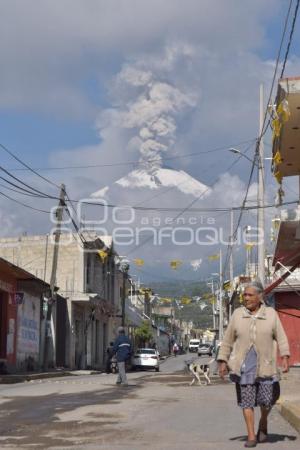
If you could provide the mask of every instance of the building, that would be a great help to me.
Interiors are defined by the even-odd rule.
[[[58,263],[56,275],[56,284],[59,288],[59,293],[66,298],[67,312],[67,318],[65,332],[66,351],[65,366],[72,368],[100,368],[104,366],[107,348],[109,341],[114,339],[116,328],[120,325],[122,310],[121,299],[123,294],[121,282],[123,278],[118,266],[111,236],[99,236],[93,232],[82,232],[81,239],[71,234],[61,234],[58,255]],[[26,269],[47,282],[50,280],[54,246],[53,236],[44,235],[40,236],[24,236],[17,238],[0,238],[0,254],[12,263]],[[60,365],[54,351],[53,356],[53,366]],[[54,333],[53,338],[53,345],[55,345],[56,337]]]
[[[281,220],[279,224],[273,261],[274,273],[272,274],[270,288],[273,295],[271,300],[279,315],[287,335],[289,341],[291,353],[290,361],[292,365],[300,365],[300,265],[300,242],[298,238],[300,231],[300,208],[293,210],[283,210],[281,213]]]
[[[270,284],[266,289],[266,293],[273,293],[273,304],[278,312],[286,332],[290,344],[291,354],[290,360],[293,365],[300,364],[300,259],[300,206],[296,208],[281,211],[281,216],[277,222],[277,234],[273,262],[274,273],[270,277]],[[274,105],[272,126],[273,130],[273,154],[272,169],[274,176],[279,184],[278,197],[281,201],[283,194],[282,184],[285,177],[300,176],[300,142],[299,138],[300,128],[300,77],[279,79],[276,101],[276,105]]]
[[[0,257],[0,371],[5,372],[28,371],[33,371],[41,368],[43,364],[43,347],[45,324],[45,315],[43,309],[43,298],[48,295],[49,289],[49,285],[32,274]],[[66,301],[63,297],[58,296],[53,307],[54,313],[54,317],[58,317],[56,322],[51,325],[55,327],[57,339],[54,346],[50,350],[55,353],[58,360],[63,361],[65,357],[65,339],[62,338],[66,325]]]

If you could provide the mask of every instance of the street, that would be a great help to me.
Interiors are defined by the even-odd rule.
[[[153,449],[236,449],[243,448],[245,437],[245,431],[241,412],[235,403],[234,386],[213,376],[211,386],[189,386],[192,377],[184,373],[184,361],[195,355],[180,355],[175,358],[171,357],[161,364],[161,373],[143,371],[129,374],[129,388],[115,386],[116,375],[89,375],[47,379],[12,385],[0,385],[1,402],[0,427],[0,449],[25,449],[29,448],[46,449],[120,449],[137,450],[149,447]],[[294,449],[299,448],[298,434],[280,415],[274,407],[270,420],[270,444],[264,444],[264,449]],[[202,357],[201,361],[205,362],[209,358]]]

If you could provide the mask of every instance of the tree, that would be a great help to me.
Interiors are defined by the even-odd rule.
[[[139,348],[140,347],[144,347],[148,341],[149,342],[152,338],[152,332],[151,325],[148,320],[147,322],[145,319],[140,327],[136,328],[135,332],[135,336],[137,340]]]

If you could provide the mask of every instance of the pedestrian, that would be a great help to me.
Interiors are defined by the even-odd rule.
[[[109,346],[106,351],[106,372],[107,374],[111,373],[111,363],[114,353],[114,348],[113,350],[114,343],[112,342],[110,342]]]
[[[118,366],[118,376],[116,384],[121,384],[128,387],[128,384],[125,365],[126,361],[130,358],[132,349],[131,343],[129,339],[125,334],[125,329],[122,327],[118,327],[118,336],[115,341],[113,347],[113,354],[117,354],[116,355]]]
[[[255,281],[246,285],[244,291],[244,305],[234,311],[219,350],[218,355],[219,374],[222,379],[230,370],[230,379],[235,382],[238,405],[242,408],[247,430],[247,440],[244,447],[255,447],[258,442],[266,442],[268,438],[268,416],[272,407],[279,398],[280,391],[278,371],[276,365],[278,345],[282,362],[282,372],[289,372],[289,347],[287,338],[279,318],[275,310],[264,303],[263,296],[263,287],[260,282]],[[261,414],[257,435],[255,435],[254,420],[254,406],[259,406]]]
[[[179,350],[178,344],[175,342],[173,346],[173,352],[175,357],[176,357]]]

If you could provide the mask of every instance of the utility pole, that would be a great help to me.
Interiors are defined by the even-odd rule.
[[[123,271],[123,279],[122,296],[122,321],[121,323],[122,327],[125,327],[125,311],[126,293],[126,273],[127,272]]]
[[[219,256],[219,285],[220,283],[219,290],[219,340],[222,341],[224,333],[224,323],[223,304],[223,276],[222,269],[223,271],[222,264],[222,251],[220,247]]]
[[[122,319],[121,323],[122,327],[125,327],[125,319],[126,311],[125,313],[126,297],[126,282],[128,275],[129,267],[129,263],[125,260],[121,262],[121,271],[123,275],[123,279],[122,296],[122,301],[121,305],[122,309]]]
[[[150,321],[152,317],[151,304],[150,296],[151,290],[150,288],[146,288],[144,294],[144,309],[145,313],[150,319]]]
[[[213,329],[217,328],[216,327],[216,319],[215,300],[214,283],[213,277],[212,280],[210,283],[206,283],[211,286],[212,301],[213,319]]]
[[[233,237],[234,229],[233,231],[234,225],[234,211],[235,210],[231,209],[230,214],[230,249],[229,268],[230,288],[230,294],[232,298],[233,290],[233,277],[234,279],[233,270],[233,248],[234,244]],[[229,318],[231,317],[232,311],[232,306],[230,303],[229,308]]]
[[[50,282],[50,298],[48,299],[45,332],[44,350],[43,367],[45,371],[49,366],[50,344],[52,340],[53,345],[55,341],[55,337],[52,331],[51,327],[52,315],[52,305],[54,300],[55,294],[54,290],[55,288],[56,275],[57,269],[58,257],[59,243],[61,231],[61,224],[63,216],[63,212],[65,205],[65,185],[61,183],[61,187],[59,204],[56,211],[56,227],[54,244],[52,264],[52,268]]]
[[[264,110],[264,95],[263,86],[261,83],[260,88],[260,110],[259,133],[260,138],[258,152],[259,157],[258,164],[258,215],[257,213],[258,228],[258,277],[260,281],[264,284],[265,280],[265,244],[264,221],[264,157],[264,146],[262,132],[263,134]]]

